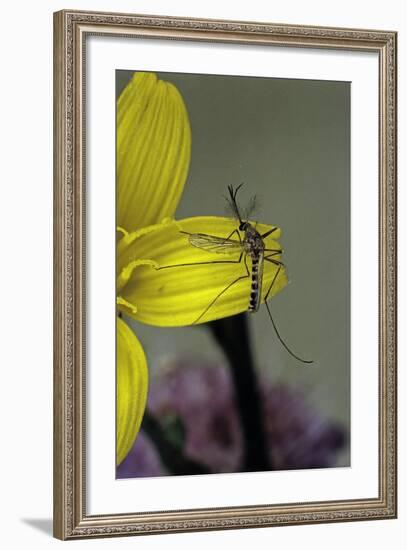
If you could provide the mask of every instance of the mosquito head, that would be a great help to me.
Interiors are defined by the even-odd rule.
[[[244,231],[249,227],[249,223],[247,222],[240,221],[242,222],[239,225],[239,229],[240,231]]]

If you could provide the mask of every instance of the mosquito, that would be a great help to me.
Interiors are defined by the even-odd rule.
[[[265,239],[279,228],[275,227],[262,234],[248,221],[249,213],[254,207],[254,199],[243,221],[237,201],[237,195],[243,184],[241,184],[234,189],[232,185],[228,186],[229,197],[226,198],[238,223],[238,228],[234,229],[227,238],[201,233],[191,233],[180,231],[188,236],[189,242],[194,247],[213,253],[226,254],[239,253],[239,260],[216,260],[209,262],[199,262],[200,264],[219,263],[234,263],[239,264],[243,261],[246,273],[238,277],[226,286],[212,301],[193,323],[199,322],[217,300],[239,281],[250,278],[251,282],[250,293],[248,301],[248,312],[254,313],[260,309],[263,278],[264,262],[270,262],[278,268],[264,297],[264,301],[270,319],[278,339],[290,355],[302,363],[310,364],[314,361],[302,359],[291,350],[282,338],[275,323],[267,300],[284,264],[277,257],[282,254],[282,249],[271,249],[266,246]],[[198,264],[177,264],[177,266],[164,266],[157,269],[165,269],[169,267],[179,267]],[[251,271],[246,261],[250,255],[251,261]]]

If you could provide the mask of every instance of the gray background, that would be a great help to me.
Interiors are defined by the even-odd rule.
[[[350,83],[341,82],[158,73],[159,77],[174,83],[182,94],[189,113],[192,130],[192,157],[187,183],[176,214],[177,218],[204,215],[225,215],[224,195],[228,184],[246,183],[239,199],[243,206],[253,193],[258,195],[261,208],[256,220],[282,227],[282,243],[290,284],[271,301],[273,315],[282,336],[295,353],[316,362],[310,366],[299,363],[288,354],[277,340],[264,307],[250,318],[254,352],[260,369],[266,369],[271,378],[301,388],[315,407],[324,415],[350,428]],[[147,353],[151,378],[170,359],[180,355],[197,355],[221,359],[221,352],[204,328],[194,327],[163,329],[132,323]],[[129,71],[117,71],[117,89],[118,95],[133,74]],[[349,448],[339,458],[338,465],[349,465]]]

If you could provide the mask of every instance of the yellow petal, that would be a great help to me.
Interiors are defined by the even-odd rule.
[[[135,248],[134,244],[136,240],[145,235],[163,228],[174,229],[174,220],[166,217],[161,223],[144,227],[136,231],[129,233],[125,232],[121,238],[117,242],[116,252],[117,258],[117,269],[118,277],[117,290],[119,291],[124,286],[120,281],[124,274],[128,269],[128,265],[133,262],[143,263],[142,258],[137,256],[137,252],[142,252],[138,243]],[[154,262],[151,260],[143,261],[153,266]],[[180,228],[179,226],[175,226],[177,232]],[[150,250],[147,254],[151,254]]]
[[[191,135],[188,114],[181,95],[173,84],[160,80],[152,73],[136,73],[118,99],[117,110],[117,224],[130,232],[139,228],[156,223],[168,216],[173,216],[183,190],[189,167],[191,143]]]
[[[247,275],[244,258],[238,263],[240,253],[224,254],[209,252],[191,245],[188,236],[180,231],[191,233],[203,233],[225,238],[236,228],[236,221],[230,218],[210,217],[195,217],[157,226],[143,234],[129,234],[122,243],[120,269],[127,270],[127,283],[121,288],[120,295],[130,304],[134,304],[137,309],[132,312],[127,308],[123,310],[137,320],[156,326],[180,326],[209,321],[233,315],[247,310],[250,296],[251,277]],[[269,297],[273,296],[287,284],[287,278],[284,267],[281,267],[277,276],[278,266],[266,261],[264,265],[262,296],[262,302],[274,279]],[[265,239],[267,249],[281,250],[280,244],[276,240],[281,235],[279,228]],[[263,234],[274,226],[257,223],[257,230]],[[229,284],[233,284],[209,308],[206,313],[202,315],[206,309]],[[141,259],[148,259],[151,265],[141,265]],[[154,266],[179,266],[157,270]],[[251,270],[251,260],[249,256],[247,262],[249,273]],[[281,254],[272,257],[277,260],[281,259]],[[235,234],[232,238],[239,239]]]
[[[117,442],[116,455],[117,464],[121,463],[133,445],[140,427],[146,404],[148,381],[147,363],[142,346],[132,331],[122,319],[117,318],[117,406],[116,431]]]

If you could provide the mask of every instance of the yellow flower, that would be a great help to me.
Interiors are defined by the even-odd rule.
[[[182,97],[174,85],[158,79],[153,73],[136,73],[118,99],[117,114],[117,213],[118,229],[117,258],[117,305],[119,312],[141,322],[157,326],[182,326],[205,322],[237,314],[248,309],[251,279],[247,274],[244,259],[237,251],[227,255],[210,252],[191,245],[187,233],[202,233],[227,238],[237,227],[236,219],[208,216],[175,220],[174,215],[183,190],[189,167],[191,144],[191,134],[188,116]],[[123,320],[118,318],[117,355],[118,383],[117,388],[117,465],[125,458],[137,435],[145,407],[148,381],[146,360],[140,342]],[[272,283],[269,299],[287,284],[285,269],[265,261],[263,277],[262,302]],[[268,249],[279,250],[280,229],[276,229],[265,241]],[[261,234],[269,231],[273,226],[257,223],[256,228]],[[250,257],[247,261],[250,270]]]

